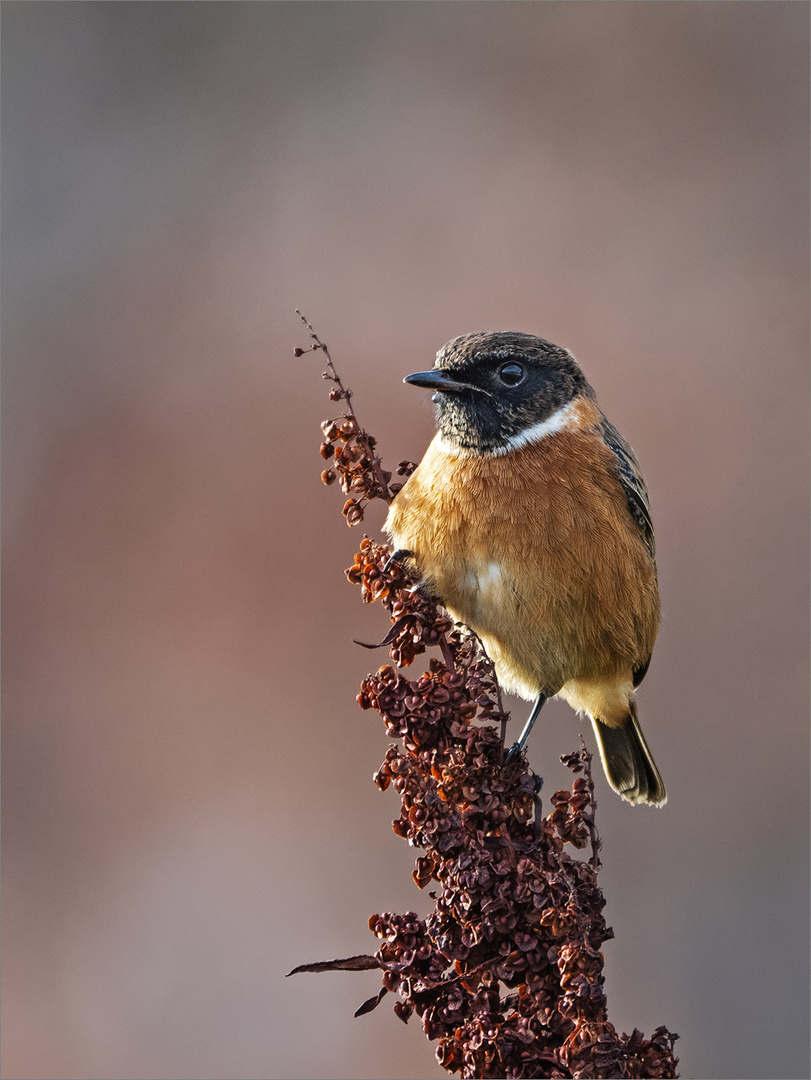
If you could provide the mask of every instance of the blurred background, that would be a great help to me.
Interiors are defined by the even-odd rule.
[[[386,658],[351,644],[384,636],[385,612],[363,606],[343,575],[363,532],[345,528],[340,491],[320,485],[319,421],[332,415],[316,356],[291,356],[308,339],[293,310],[300,306],[326,341],[388,466],[420,456],[434,429],[429,395],[401,383],[453,335],[486,328],[531,331],[571,348],[645,468],[656,525],[665,621],[639,708],[671,799],[662,812],[625,806],[598,780],[607,913],[617,937],[605,947],[610,1016],[619,1029],[678,1030],[682,1077],[808,1077],[808,406],[809,6],[792,2],[563,3],[4,3],[2,12],[4,637],[3,814],[3,1075],[8,1078],[422,1078],[443,1076],[416,1021],[405,1028],[387,1006],[356,1021],[351,1012],[380,985],[375,973],[283,976],[295,964],[374,950],[366,918],[377,911],[429,910],[410,878],[415,853],[391,833],[397,797],[371,783],[388,743],[380,720],[355,704],[358,681]],[[564,704],[550,706],[529,745],[548,793],[568,781],[558,756],[575,748],[582,724]],[[377,532],[383,512],[372,510],[364,527]]]

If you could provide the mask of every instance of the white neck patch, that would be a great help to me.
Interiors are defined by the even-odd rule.
[[[483,453],[479,451],[461,448],[450,443],[441,435],[436,436],[439,446],[448,455],[467,457],[475,456],[498,457],[516,451],[541,440],[577,423],[577,398],[561,407],[547,418],[513,436],[503,445]]]

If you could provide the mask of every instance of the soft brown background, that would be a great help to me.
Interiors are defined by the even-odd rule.
[[[300,305],[327,340],[388,463],[420,455],[433,429],[428,395],[400,383],[452,335],[481,328],[534,331],[572,348],[646,469],[657,529],[665,622],[639,707],[671,794],[663,812],[628,807],[599,785],[609,921],[618,935],[606,948],[610,1016],[619,1027],[678,1030],[683,1077],[808,1077],[808,20],[806,3],[4,4],[3,14],[4,468],[3,1071],[6,1078],[422,1078],[442,1075],[416,1022],[405,1029],[387,1007],[356,1021],[351,1011],[379,985],[375,974],[282,977],[294,964],[373,949],[366,917],[380,910],[428,909],[409,877],[414,854],[390,832],[396,799],[370,782],[388,743],[380,722],[354,705],[358,680],[381,660],[351,644],[386,632],[384,613],[363,607],[342,575],[362,534],[343,525],[340,493],[319,484],[318,422],[330,413],[317,357],[291,358],[306,338],[293,312]],[[582,725],[564,704],[547,708],[529,752],[550,793],[566,780],[556,756],[574,748]]]

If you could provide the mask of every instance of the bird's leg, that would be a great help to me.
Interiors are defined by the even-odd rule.
[[[400,563],[405,559],[414,555],[410,550],[401,548],[392,552],[383,567],[383,573],[387,573],[393,563]]]
[[[525,746],[531,731],[540,712],[547,699],[548,695],[544,693],[540,693],[534,705],[530,715],[520,736],[518,741],[511,747],[507,755],[507,760],[510,760],[521,754]]]

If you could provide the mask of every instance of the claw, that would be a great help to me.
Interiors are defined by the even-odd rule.
[[[407,549],[396,549],[389,557],[383,567],[383,574],[387,573],[393,563],[401,563],[406,558],[413,557],[413,553]]]

